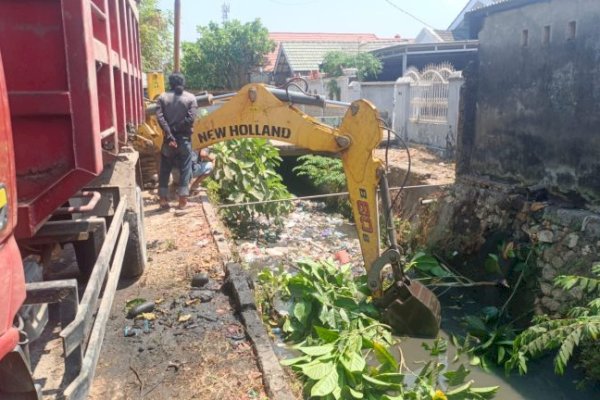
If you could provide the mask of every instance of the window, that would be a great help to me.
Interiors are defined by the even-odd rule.
[[[528,30],[526,29],[522,31],[521,42],[521,46],[523,47],[527,47],[528,45],[528,38],[529,40],[528,34]]]
[[[570,21],[568,25],[567,40],[574,40],[576,36],[576,21]]]
[[[549,25],[544,27],[543,36],[543,45],[547,45],[550,43],[551,35],[551,25],[550,27]]]

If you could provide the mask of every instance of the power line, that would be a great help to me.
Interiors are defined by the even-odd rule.
[[[394,3],[390,0],[385,0],[385,2],[405,14],[417,21],[428,27],[432,29],[436,29],[435,28],[431,26],[431,25],[419,18],[407,11],[403,9]]]
[[[242,203],[224,204],[219,204],[215,206],[218,208],[227,208],[249,206],[262,204],[266,204],[284,202],[293,202],[305,200],[321,199],[323,198],[348,196],[349,192],[338,192],[336,193],[330,193],[326,194],[305,196],[271,200],[259,201],[246,202]],[[390,191],[405,190],[417,189],[424,188],[441,188],[450,184],[427,184],[425,185],[420,185],[397,187],[393,187],[389,188]]]

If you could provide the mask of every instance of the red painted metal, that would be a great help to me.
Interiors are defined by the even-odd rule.
[[[6,206],[9,207],[7,224],[0,231],[0,359],[17,345],[18,333],[12,327],[14,318],[25,297],[25,290],[24,273],[20,253],[13,236],[13,232],[17,217],[16,206],[16,185],[11,125],[1,54],[0,55],[0,183],[5,187],[8,197]]]
[[[6,242],[0,245],[0,359],[8,352],[14,349],[18,340],[18,334],[15,336],[12,328],[14,317],[25,299],[25,285],[24,270],[22,265],[21,256],[15,240],[12,235]]]
[[[53,212],[101,172],[103,167],[103,148],[115,154],[127,138],[126,126],[140,124],[142,115],[142,90],[136,5],[132,0],[0,0],[0,52],[3,56],[12,120],[19,207],[16,234],[18,238],[31,237]]]
[[[93,211],[96,206],[101,198],[101,193],[96,191],[84,191],[80,193],[82,194],[72,196],[72,198],[87,198],[89,199],[87,204],[78,206],[62,207],[57,209],[52,215],[66,215],[76,213],[83,213]]]

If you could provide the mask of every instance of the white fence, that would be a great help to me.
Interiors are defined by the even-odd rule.
[[[429,65],[420,71],[410,67],[405,75],[394,82],[350,82],[349,77],[308,79],[308,92],[329,97],[328,88],[329,80],[334,79],[340,89],[340,101],[350,102],[362,98],[369,100],[377,107],[381,115],[397,133],[407,140],[442,150],[451,153],[456,143],[460,94],[460,88],[463,83],[462,75],[449,64]],[[344,113],[343,109],[301,106],[304,111],[334,125]]]
[[[409,117],[412,122],[439,123],[447,123],[448,118],[449,78],[454,71],[451,66],[444,66],[429,66],[420,73],[416,69],[412,69],[406,72],[405,76],[412,80],[410,92],[410,112]]]
[[[396,81],[394,103],[394,127],[396,131],[401,132],[403,137],[409,141],[445,150],[447,154],[451,154],[456,144],[457,130],[459,111],[460,89],[464,81],[460,72],[455,71],[448,63],[436,66],[429,66],[420,71],[409,69],[404,76]]]

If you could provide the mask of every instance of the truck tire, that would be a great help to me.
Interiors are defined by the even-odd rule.
[[[5,355],[0,361],[0,399],[15,399],[42,400],[41,388],[35,384],[31,371],[29,362],[21,346],[17,346],[14,350]]]
[[[121,277],[128,278],[134,278],[139,276],[144,272],[147,262],[147,252],[144,228],[144,218],[143,203],[141,190],[138,186],[135,191],[136,195],[132,209],[128,209],[125,215],[125,220],[129,222],[130,230],[129,238],[125,254],[121,273]]]

